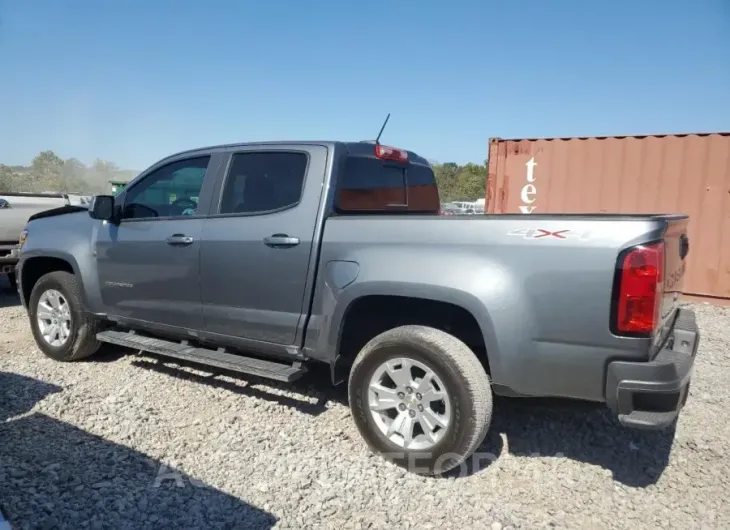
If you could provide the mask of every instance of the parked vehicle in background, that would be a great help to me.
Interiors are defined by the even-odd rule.
[[[459,208],[463,211],[466,211],[474,206],[474,203],[470,201],[453,201],[450,203]]]
[[[440,214],[445,215],[459,215],[464,214],[464,210],[453,204],[449,203],[446,203],[441,206]]]
[[[476,214],[484,214],[484,207],[485,203],[483,199],[482,200],[472,201],[455,201],[447,204],[452,208],[458,211],[459,214],[473,215]]]
[[[70,193],[67,195],[68,199],[68,204],[76,206],[82,206],[88,208],[93,197],[94,196],[75,193]]]
[[[432,474],[459,466],[482,443],[491,422],[494,393],[509,396],[560,396],[606,403],[623,426],[659,429],[674,422],[685,402],[699,337],[693,311],[678,308],[688,247],[686,215],[568,215],[442,216],[434,172],[426,160],[412,152],[376,144],[351,142],[284,142],[216,146],[179,153],[160,161],[129,183],[117,196],[98,196],[89,210],[74,207],[37,214],[29,222],[18,265],[20,292],[38,348],[52,360],[73,361],[93,355],[104,342],[238,372],[290,382],[302,376],[313,362],[328,363],[334,384],[346,383],[355,424],[371,449],[414,472]]]
[[[68,195],[50,192],[43,193],[0,193],[0,273],[7,276],[11,286],[15,287],[15,268],[18,258],[17,252],[21,233],[31,216],[42,211],[69,204]]]

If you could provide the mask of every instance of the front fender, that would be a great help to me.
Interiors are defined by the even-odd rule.
[[[86,213],[81,212],[34,220],[27,225],[28,235],[25,245],[20,253],[18,267],[19,279],[22,283],[23,269],[27,271],[28,264],[43,258],[52,258],[62,260],[69,264],[79,283],[82,301],[89,312],[100,314],[104,312],[100,296],[92,236],[96,229],[94,221],[90,219]]]

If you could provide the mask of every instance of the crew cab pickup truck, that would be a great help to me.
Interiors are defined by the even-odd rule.
[[[626,427],[659,428],[673,424],[685,402],[699,337],[693,311],[678,306],[688,247],[686,215],[439,215],[440,200],[430,163],[413,152],[370,142],[282,142],[215,146],[174,154],[144,171],[116,196],[97,196],[88,210],[68,206],[34,216],[28,224],[18,267],[20,291],[39,350],[57,361],[72,361],[92,355],[105,342],[176,359],[287,382],[302,376],[312,363],[328,363],[334,384],[346,383],[354,422],[370,448],[396,463],[423,474],[441,473],[465,462],[484,439],[492,418],[493,393],[508,396],[557,396],[605,403]]]

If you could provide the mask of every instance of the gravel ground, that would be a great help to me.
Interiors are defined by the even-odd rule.
[[[641,432],[619,428],[601,407],[557,401],[496,400],[492,430],[480,451],[487,455],[463,477],[425,478],[409,474],[369,453],[351,421],[344,390],[328,387],[326,372],[313,374],[293,387],[253,379],[231,378],[112,350],[89,362],[61,364],[45,359],[34,346],[24,312],[7,293],[0,300],[0,427],[0,503],[19,528],[338,528],[599,528],[678,527],[730,528],[730,463],[723,458],[730,447],[730,358],[730,309],[696,304],[703,335],[690,397],[675,432]]]

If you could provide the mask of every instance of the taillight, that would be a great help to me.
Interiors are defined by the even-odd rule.
[[[408,152],[404,150],[377,144],[375,147],[375,154],[377,158],[385,160],[392,160],[400,162],[408,162]]]
[[[615,308],[615,333],[620,334],[647,334],[653,332],[659,323],[660,317],[664,270],[664,242],[659,242],[651,244],[638,246],[631,249],[625,254],[619,264],[618,279],[618,295]]]

